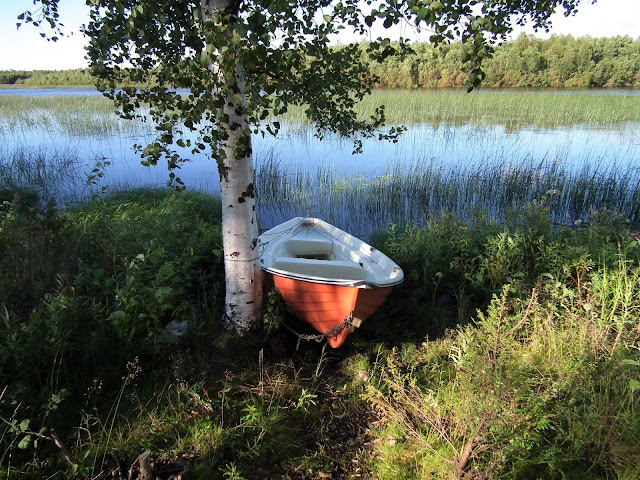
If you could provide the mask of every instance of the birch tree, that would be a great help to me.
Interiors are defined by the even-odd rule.
[[[251,137],[255,135],[277,135],[280,128],[278,117],[294,106],[301,106],[321,139],[328,131],[354,139],[354,152],[360,152],[363,138],[395,139],[402,129],[392,128],[382,130],[385,118],[382,106],[366,118],[356,116],[353,106],[370,92],[375,80],[363,63],[357,44],[332,48],[331,42],[341,30],[368,37],[379,25],[381,33],[397,25],[423,32],[433,44],[460,40],[469,46],[465,66],[469,74],[469,89],[479,86],[483,78],[482,61],[492,55],[494,46],[506,39],[513,27],[529,21],[537,28],[548,29],[550,16],[557,8],[570,15],[582,0],[262,0],[86,0],[90,8],[90,21],[81,29],[88,38],[87,57],[99,90],[112,100],[119,115],[126,119],[152,119],[158,135],[149,145],[137,145],[143,165],[167,164],[171,186],[185,187],[179,177],[180,165],[194,155],[206,155],[218,165],[223,209],[222,224],[226,286],[224,324],[244,335],[260,326],[262,291],[258,252],[258,227],[255,209],[255,192]],[[62,32],[58,11],[59,0],[34,0],[37,9],[20,14],[18,26],[24,22],[52,30],[45,36],[54,41]],[[366,54],[379,61],[411,48],[405,39],[393,44],[383,35],[368,43]]]

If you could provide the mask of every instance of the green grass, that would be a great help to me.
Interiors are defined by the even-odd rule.
[[[525,127],[554,128],[579,124],[594,127],[623,128],[626,122],[637,122],[640,117],[640,96],[611,95],[586,93],[552,94],[542,92],[531,92],[467,93],[463,91],[405,90],[388,90],[378,89],[358,104],[357,109],[363,116],[369,116],[379,105],[386,105],[386,123],[408,125],[424,123],[434,127],[446,125],[503,125],[509,130]],[[1,95],[0,100],[0,129],[7,131],[23,128],[38,128],[53,131],[57,129],[73,134],[104,134],[146,132],[151,128],[141,122],[123,122],[113,114],[113,107],[109,100],[100,96],[23,96]],[[306,123],[302,108],[295,107],[283,119],[291,122]]]
[[[244,341],[219,329],[224,285],[220,259],[220,200],[202,194],[139,190],[115,194],[61,211],[31,195],[3,200],[0,220],[0,298],[0,469],[7,478],[105,478],[108,472],[137,473],[136,458],[148,450],[156,469],[188,470],[191,478],[470,478],[636,478],[640,472],[637,394],[639,382],[640,243],[626,221],[610,211],[592,212],[586,228],[557,228],[544,205],[532,201],[495,224],[479,211],[466,220],[450,214],[432,217],[424,224],[380,231],[371,241],[401,265],[407,277],[384,306],[337,350],[297,340],[281,323],[304,330],[288,312],[276,292],[268,290],[268,328],[263,336]],[[172,320],[188,321],[189,334],[176,344],[163,337],[164,326]],[[66,459],[50,440],[52,427],[70,452]]]
[[[407,276],[380,311],[350,336],[341,350],[298,341],[281,323],[303,330],[268,283],[264,336],[244,341],[220,330],[224,283],[220,254],[220,200],[203,194],[147,190],[112,192],[60,210],[44,186],[64,172],[73,156],[46,153],[15,156],[3,164],[0,198],[0,459],[0,471],[9,478],[103,478],[112,471],[125,476],[140,454],[148,450],[157,468],[186,469],[192,478],[517,478],[637,478],[640,473],[640,423],[636,406],[639,384],[640,245],[635,231],[638,223],[637,173],[561,169],[557,163],[497,162],[461,173],[422,160],[407,169],[393,168],[374,178],[342,177],[325,168],[310,173],[267,160],[258,173],[259,222],[266,227],[271,215],[315,214],[365,236],[376,226],[371,242],[399,263]],[[522,117],[533,123],[545,120],[533,94],[519,97],[534,113],[519,113],[520,104],[504,96],[417,92],[396,109],[406,122],[420,114],[438,123],[437,112],[448,111],[448,123],[469,114],[478,123]],[[637,119],[637,101],[584,98],[576,109],[566,104],[552,123],[562,126],[565,119],[599,125]],[[24,126],[50,108],[52,118],[80,116],[86,108],[108,115],[95,100],[69,100],[57,105],[35,101],[22,118],[8,102],[4,116]],[[173,321],[188,323],[188,336],[174,344],[164,329]],[[66,458],[50,439],[53,427],[71,454]],[[67,128],[78,133],[92,130],[72,123]]]
[[[0,133],[18,132],[24,129],[35,129],[40,132],[56,133],[60,132],[70,135],[107,135],[144,133],[153,128],[141,121],[125,121],[118,118],[114,113],[113,102],[99,95],[34,96],[14,95],[1,95],[0,100]]]
[[[579,124],[597,127],[609,127],[627,122],[637,122],[640,118],[640,96],[634,96],[581,93],[559,94],[550,94],[545,91],[480,93],[474,92],[468,94],[463,90],[388,90],[378,89],[358,104],[357,111],[364,115],[368,115],[381,105],[385,105],[387,123],[410,125],[418,123],[424,123],[434,127],[449,125],[503,125],[509,130],[524,127],[554,128]],[[302,109],[294,109],[283,119],[305,123]]]

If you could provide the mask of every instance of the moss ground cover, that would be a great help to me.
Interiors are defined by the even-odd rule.
[[[639,381],[640,245],[635,227],[611,211],[594,211],[582,227],[557,227],[541,203],[518,206],[498,224],[479,213],[465,220],[451,214],[431,217],[423,226],[390,227],[371,240],[401,265],[407,278],[385,305],[338,350],[298,341],[281,323],[304,330],[287,311],[275,291],[267,289],[264,335],[243,341],[218,329],[223,280],[219,255],[219,201],[201,194],[144,191],[120,192],[62,211],[26,191],[6,190],[0,199],[0,273],[0,461],[6,478],[138,478],[148,469],[160,479],[189,472],[190,478],[595,478],[636,478],[640,472],[638,390]],[[187,334],[178,340],[168,334],[167,326],[188,325]]]

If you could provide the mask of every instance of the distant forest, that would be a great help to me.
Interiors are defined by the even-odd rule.
[[[554,88],[623,87],[640,87],[640,39],[634,40],[628,37],[595,38],[566,36],[556,36],[543,40],[522,34],[516,40],[503,44],[495,50],[494,56],[482,63],[486,76],[483,87],[550,87]],[[469,48],[459,43],[434,47],[427,43],[413,44],[414,54],[403,57],[390,57],[382,64],[370,64],[370,70],[380,78],[379,87],[398,88],[421,87],[425,88],[459,87],[465,85],[467,74],[463,68],[463,59]]]
[[[541,87],[564,88],[614,87],[640,87],[640,39],[634,40],[628,37],[592,38],[587,37],[555,36],[544,40],[523,34],[515,40],[504,44],[497,48],[492,59],[485,60],[484,67],[486,77],[483,87]],[[467,78],[463,63],[467,50],[465,45],[457,43],[435,47],[427,43],[414,43],[412,47],[413,53],[388,57],[382,64],[369,59],[365,52],[366,44],[360,45],[365,61],[369,63],[369,72],[377,78],[376,85],[382,88],[452,88],[465,86]],[[17,84],[37,86],[72,85],[93,85],[94,81],[87,69],[59,71],[0,71],[0,84]]]

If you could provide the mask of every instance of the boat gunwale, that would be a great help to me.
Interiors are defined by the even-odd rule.
[[[354,288],[384,288],[391,287],[401,284],[404,278],[388,283],[377,283],[365,279],[359,280],[355,280],[335,278],[321,277],[297,274],[282,270],[269,267],[261,267],[262,271],[285,278],[312,283],[339,286]]]

